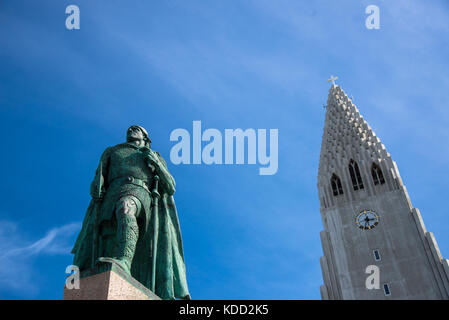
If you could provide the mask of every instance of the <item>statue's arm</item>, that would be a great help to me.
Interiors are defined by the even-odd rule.
[[[109,166],[111,149],[107,148],[103,153],[100,159],[100,162],[97,168],[96,173],[94,179],[91,184],[90,193],[93,199],[101,200],[102,199],[107,188],[107,181],[108,181],[107,177]],[[99,187],[100,189],[100,195],[99,192]]]
[[[165,161],[162,157],[158,152],[155,152],[157,156],[159,164],[155,166],[156,174],[159,176],[162,188],[163,188],[164,192],[171,196],[175,193],[175,185],[176,187],[175,181],[171,174],[169,172]]]

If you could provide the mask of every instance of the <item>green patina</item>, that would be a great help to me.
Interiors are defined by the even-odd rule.
[[[127,142],[106,149],[102,156],[94,179],[91,185],[91,193],[92,199],[86,213],[82,228],[72,251],[74,255],[74,265],[78,266],[82,274],[89,270],[96,270],[103,264],[112,264],[131,276],[163,299],[190,299],[187,284],[183,248],[177,211],[173,196],[175,192],[175,182],[168,170],[165,162],[161,155],[150,148],[151,142],[145,129],[138,126],[131,126],[127,133]]]

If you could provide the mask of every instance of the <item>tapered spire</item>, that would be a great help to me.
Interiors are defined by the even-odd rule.
[[[321,149],[317,183],[321,204],[325,207],[334,205],[339,201],[350,201],[356,197],[373,195],[378,193],[396,189],[403,185],[396,163],[392,159],[385,147],[369,125],[363,118],[358,109],[341,87],[333,83],[329,91]],[[385,181],[386,188],[380,189],[374,188],[371,182],[373,178],[373,170],[380,170]],[[334,179],[335,183],[341,181],[343,193],[332,185],[332,179],[335,175],[338,179]],[[352,172],[350,166],[354,167]]]
[[[380,140],[368,124],[363,118],[359,111],[352,101],[342,89],[337,85],[333,83],[330,89],[327,102],[325,122],[321,149],[319,171],[323,173],[334,170],[340,166],[346,166],[349,159],[379,161],[389,156]]]

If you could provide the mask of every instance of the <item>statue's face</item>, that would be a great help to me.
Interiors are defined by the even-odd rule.
[[[144,140],[145,138],[145,136],[143,132],[137,127],[130,127],[127,131],[127,139],[128,141],[137,140]]]

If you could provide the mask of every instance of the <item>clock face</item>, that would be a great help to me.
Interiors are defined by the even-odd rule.
[[[360,212],[356,218],[356,224],[360,229],[367,230],[373,229],[374,227],[378,225],[379,221],[379,217],[375,211],[371,210],[364,210]]]

